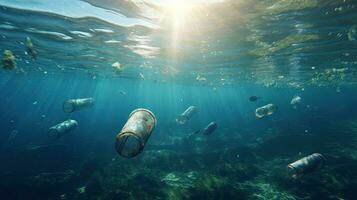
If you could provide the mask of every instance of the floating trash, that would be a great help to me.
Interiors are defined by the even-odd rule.
[[[127,93],[123,90],[119,90],[119,92],[118,90],[119,94],[123,95],[124,97]]]
[[[267,105],[260,107],[255,110],[255,114],[257,118],[262,118],[273,114],[277,109],[277,107],[273,104],[267,104]]]
[[[51,138],[55,138],[58,139],[62,137],[62,136],[76,128],[78,126],[78,122],[74,120],[70,119],[68,120],[67,120],[54,126],[49,129],[48,134]]]
[[[202,132],[203,135],[209,135],[213,133],[215,131],[217,127],[217,123],[213,122],[212,122],[208,124]]]
[[[34,47],[34,46],[30,37],[28,37],[27,36],[25,45],[26,47],[26,54],[30,56],[34,59],[38,58],[37,57],[37,53],[38,54]]]
[[[296,96],[293,97],[290,103],[293,107],[294,108],[296,108],[299,103],[300,105],[302,98],[301,97],[296,95]]]
[[[325,163],[326,159],[322,155],[318,153],[314,153],[314,154],[307,156],[288,165],[288,169],[290,173],[291,173],[293,178],[297,178],[305,174],[310,173],[319,169],[323,167]]]
[[[4,69],[6,69],[10,70],[16,68],[16,64],[15,57],[12,52],[13,51],[7,50],[5,50],[3,54],[3,57],[1,62]]]
[[[348,40],[351,41],[356,41],[357,39],[357,25],[353,25],[350,29],[347,35],[348,36]]]
[[[112,68],[113,67],[116,74],[120,75],[123,71],[124,70],[120,63],[118,62],[116,62],[112,64]]]
[[[145,77],[142,73],[139,73],[140,80],[141,78],[142,80],[146,78]]]
[[[129,158],[134,157],[143,151],[145,145],[152,133],[156,125],[156,118],[152,112],[146,109],[135,109],[129,116],[129,118],[124,126],[120,132],[116,137],[115,148],[119,155]]]
[[[250,96],[249,99],[249,101],[254,102],[258,100],[259,99],[261,98],[257,96]]]
[[[197,75],[196,80],[199,81],[206,81],[207,80],[206,77],[199,75]]]
[[[81,110],[85,108],[90,107],[94,105],[94,99],[92,98],[85,98],[81,99],[70,99],[64,102],[63,105],[63,111],[67,113],[70,113],[76,111]]]
[[[181,115],[180,114],[176,120],[176,122],[183,125],[184,124],[189,120],[190,120],[193,115],[197,112],[197,107],[193,106],[188,107]]]

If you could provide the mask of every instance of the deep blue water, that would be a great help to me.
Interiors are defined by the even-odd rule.
[[[10,70],[0,67],[0,199],[269,199],[356,199],[357,175],[357,99],[356,90],[357,5],[355,1],[322,1],[318,0],[280,1],[187,1],[186,7],[173,9],[161,1],[122,1],[100,0],[55,2],[50,1],[0,0],[0,51],[11,50],[15,57],[16,67]],[[134,158],[120,158],[114,147],[116,135],[121,131],[131,112],[139,107],[151,110],[157,118],[157,124],[142,153]],[[285,169],[288,164],[316,152],[326,156],[325,166],[297,179],[290,178]],[[79,127],[56,140],[48,136],[49,128],[68,119],[75,119]],[[94,106],[72,113],[65,113],[62,109],[63,102],[69,99],[90,98],[95,100]],[[199,111],[184,125],[179,125],[175,120],[188,106],[196,106]],[[255,115],[255,109],[270,103],[278,107],[272,115],[259,119]],[[194,134],[214,120],[219,127],[210,135]],[[35,59],[26,53],[26,37],[30,37],[38,54]],[[301,102],[294,107],[290,102],[295,95],[301,96]],[[259,96],[257,101],[249,101],[250,96]],[[116,62],[120,63],[120,70],[114,68]]]

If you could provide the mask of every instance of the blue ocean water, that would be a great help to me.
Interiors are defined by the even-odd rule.
[[[356,92],[357,26],[356,1],[293,0],[251,1],[182,1],[136,0],[126,1],[96,0],[50,1],[0,0],[0,51],[10,50],[14,54],[16,66],[5,70],[4,55],[0,72],[1,101],[0,106],[0,199],[241,199],[355,199],[357,183],[357,99]],[[142,152],[134,158],[122,158],[115,150],[116,135],[120,133],[131,112],[138,108],[147,108],[155,114],[157,123]],[[297,178],[292,177],[287,170],[288,164],[314,153],[320,153],[325,157],[324,167],[312,167]],[[63,112],[63,104],[67,99],[94,98],[94,106],[71,113]],[[79,126],[57,139],[48,136],[50,127],[69,119],[77,120]],[[189,106],[197,106],[197,112],[183,126],[175,121]],[[277,107],[273,113],[260,119],[256,115],[256,109],[271,103]],[[202,130],[212,121],[217,122],[217,129],[209,135],[203,135]],[[291,102],[296,95],[302,99],[295,104]],[[34,44],[29,51],[27,38]],[[31,55],[31,50],[36,51],[36,56]]]

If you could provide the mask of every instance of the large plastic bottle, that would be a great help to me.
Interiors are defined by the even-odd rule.
[[[94,99],[92,98],[84,98],[82,99],[70,99],[64,102],[63,105],[63,111],[67,113],[70,113],[79,110],[89,107],[90,107],[94,105]]]
[[[58,139],[62,137],[62,136],[76,128],[78,126],[78,122],[74,120],[70,119],[68,120],[67,120],[54,126],[49,129],[48,134],[50,137]]]
[[[277,109],[277,107],[273,104],[267,104],[267,105],[260,107],[255,110],[255,114],[257,118],[262,118],[266,116],[272,115]]]
[[[205,128],[202,133],[204,135],[209,135],[213,133],[217,127],[217,123],[213,122],[212,122],[208,124]]]
[[[180,114],[176,120],[176,122],[182,125],[186,123],[196,112],[197,114],[197,107],[193,106],[188,107],[181,115]]]
[[[307,156],[288,165],[288,169],[290,173],[291,173],[293,178],[296,178],[305,174],[312,172],[321,168],[325,163],[325,157],[318,153],[314,153],[314,154]]]
[[[129,158],[134,157],[143,151],[145,145],[152,133],[156,125],[156,118],[152,112],[146,109],[135,109],[129,116],[129,118],[124,126],[120,132],[116,137],[115,148],[119,155]]]

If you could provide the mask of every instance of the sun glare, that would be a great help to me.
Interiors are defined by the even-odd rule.
[[[178,26],[182,25],[185,21],[185,19],[189,13],[190,9],[192,8],[192,4],[187,0],[170,0],[167,5],[166,8],[169,15],[171,15],[173,22],[172,22],[174,26]]]
[[[193,6],[192,2],[188,0],[167,0],[163,5],[164,11],[165,9],[165,14],[164,16],[167,23],[169,23],[169,27],[171,27],[172,38],[173,46],[177,46],[179,41],[182,36],[182,30],[186,28],[185,27],[187,20],[191,14],[191,10]]]

